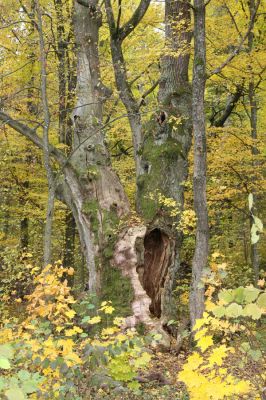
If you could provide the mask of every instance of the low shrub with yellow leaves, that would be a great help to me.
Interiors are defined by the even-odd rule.
[[[111,301],[103,301],[93,316],[86,315],[81,320],[74,308],[76,301],[73,297],[66,278],[74,274],[73,268],[63,268],[59,262],[53,266],[48,264],[34,280],[35,287],[32,293],[26,296],[27,304],[27,315],[21,323],[16,320],[5,320],[0,331],[0,370],[2,374],[0,381],[0,396],[4,396],[9,400],[37,399],[82,399],[88,398],[90,390],[103,383],[107,383],[111,386],[125,383],[129,389],[138,390],[139,384],[134,379],[140,368],[147,366],[151,358],[150,354],[143,350],[144,343],[134,330],[122,331],[123,318],[115,317],[107,326],[98,329],[98,333],[92,335],[91,327],[101,323],[105,316],[111,317],[114,310]],[[90,303],[88,309],[93,309],[94,305]],[[83,381],[92,383],[84,386]]]
[[[193,330],[197,349],[187,360],[178,376],[186,385],[191,400],[215,400],[244,398],[249,399],[264,399],[263,389],[265,385],[265,348],[266,338],[265,329],[260,329],[257,321],[265,322],[266,302],[266,292],[253,286],[224,290],[220,290],[217,301],[213,302],[210,295],[206,303],[206,311],[201,319],[197,320]],[[212,294],[212,290],[207,291]]]

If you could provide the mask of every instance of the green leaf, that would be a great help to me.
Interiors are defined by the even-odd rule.
[[[6,383],[4,379],[0,377],[0,391],[2,391],[5,386]]]
[[[30,379],[30,373],[26,370],[20,370],[17,375],[18,375],[18,377],[21,381],[25,381]]]
[[[226,311],[225,307],[221,306],[216,306],[218,307],[215,307],[212,311],[214,315],[218,318],[220,318],[224,316],[225,315],[225,311]]]
[[[262,314],[262,310],[257,306],[258,305],[253,303],[251,304],[247,304],[245,308],[244,307],[243,315],[249,316],[250,317],[254,320],[258,320],[261,316]]]
[[[129,382],[127,386],[128,386],[128,388],[134,391],[138,391],[140,387],[140,386],[139,382],[135,381],[131,381],[133,382]]]
[[[245,302],[248,303],[250,303],[256,300],[260,292],[260,290],[256,288],[251,286],[252,287],[245,288],[244,291]]]
[[[266,308],[266,293],[262,293],[259,297],[257,301],[257,305],[261,308]]]
[[[199,282],[197,286],[198,289],[203,289],[205,286],[206,285],[202,282]]]
[[[22,388],[23,392],[27,394],[30,394],[36,392],[38,390],[38,386],[37,382],[36,382],[32,379],[29,380],[23,383]]]
[[[85,316],[81,321],[81,323],[85,323],[89,321],[91,318],[90,316]]]
[[[9,358],[7,359],[12,359],[14,355],[14,351],[11,345],[9,344],[3,344],[5,345],[0,345],[0,357]]]
[[[250,350],[250,346],[248,342],[245,342],[241,343],[240,349],[244,352],[246,353]]]
[[[22,390],[18,388],[12,388],[14,389],[9,389],[6,391],[5,392],[5,396],[6,396],[8,400],[25,400],[26,398]]]
[[[253,207],[253,195],[251,192],[248,196],[249,210],[251,211]]]
[[[170,320],[169,322],[168,320],[167,326],[173,325],[177,323],[177,321],[175,320]]]
[[[261,350],[257,349],[258,350],[251,350],[248,352],[251,357],[254,361],[258,361],[262,358],[262,354]]]
[[[244,287],[238,287],[238,288],[234,290],[235,296],[234,296],[237,303],[241,304],[243,303],[245,298],[244,291],[245,291]]]
[[[9,360],[7,358],[1,357],[0,360],[0,368],[2,369],[6,369],[6,370],[11,368],[11,366]]]
[[[231,303],[226,309],[225,312],[226,316],[233,318],[236,318],[243,314],[242,313],[243,309],[242,308],[239,304],[235,303]]]
[[[234,295],[232,290],[231,289],[229,290],[224,290],[220,291],[218,295],[219,299],[224,301],[226,303],[231,303],[234,299]]]

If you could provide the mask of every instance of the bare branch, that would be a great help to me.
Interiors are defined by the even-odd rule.
[[[143,104],[144,106],[145,101],[144,101],[147,96],[152,93],[159,84],[160,80],[158,78],[158,80],[154,82],[154,84],[142,95],[139,105],[139,109]]]
[[[249,26],[247,31],[243,37],[242,38],[239,45],[229,56],[221,65],[214,70],[209,73],[211,74],[208,74],[208,77],[210,77],[215,74],[219,74],[225,66],[226,67],[240,52],[245,42],[248,37],[254,26],[255,21],[257,13],[261,0],[258,0],[253,14],[250,20]]]
[[[230,95],[229,100],[221,116],[216,120],[213,119],[211,122],[211,125],[217,127],[222,127],[225,125],[224,124],[231,114],[235,106],[239,100],[243,93],[243,89],[244,89],[243,85],[239,85],[236,90],[234,94]]]
[[[116,27],[117,25],[117,31],[119,31],[120,25],[121,16],[122,12],[122,0],[118,0],[118,13],[117,22]]]
[[[144,16],[149,6],[151,0],[141,0],[139,5],[128,22],[124,24],[124,25],[119,31],[119,36],[122,41],[133,31],[140,22]]]
[[[43,141],[36,133],[35,129],[33,129],[22,123],[17,120],[14,119],[7,114],[1,111],[0,112],[0,120],[5,124],[6,124],[24,136],[41,149],[43,149]],[[61,164],[65,163],[66,159],[66,158],[62,152],[51,145],[49,145],[49,150],[51,154],[58,161],[60,165]]]
[[[76,0],[78,4],[79,4],[86,7],[90,7],[88,0]]]

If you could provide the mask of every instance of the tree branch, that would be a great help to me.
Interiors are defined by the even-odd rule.
[[[221,65],[209,73],[208,78],[215,74],[219,74],[222,70],[225,67],[237,56],[242,49],[244,43],[248,37],[254,26],[255,21],[257,13],[261,0],[258,0],[252,16],[250,20],[249,26],[247,31],[243,37],[242,38],[239,45],[229,56]]]
[[[76,0],[78,4],[79,4],[85,7],[90,7],[88,0]]]
[[[149,6],[151,0],[141,0],[139,5],[127,23],[125,23],[123,27],[119,30],[119,36],[122,41],[133,31],[140,22],[144,16]]]
[[[223,127],[227,119],[228,119],[232,112],[235,106],[242,95],[243,91],[243,85],[241,86],[237,86],[237,89],[235,93],[231,95],[227,104],[220,118],[216,120],[211,121],[211,126],[219,127]]]
[[[24,136],[28,139],[38,147],[43,150],[43,140],[36,134],[35,130],[20,122],[14,119],[7,114],[1,111],[0,112],[0,120],[5,124],[6,124]],[[66,158],[62,152],[50,144],[49,149],[50,152],[57,161],[61,164],[65,163],[66,159]]]
[[[141,98],[139,105],[139,109],[143,104],[144,106],[145,101],[144,101],[147,96],[152,93],[159,84],[160,80],[158,78],[158,80],[154,82],[154,83],[141,97]]]

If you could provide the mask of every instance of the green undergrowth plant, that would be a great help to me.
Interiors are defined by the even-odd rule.
[[[266,301],[266,291],[251,285],[247,287],[239,287],[235,289],[219,290],[217,300],[212,299],[214,290],[209,286],[207,293],[206,309],[202,319],[197,320],[193,329],[196,349],[188,358],[178,376],[186,385],[191,400],[253,399],[264,399],[266,357],[265,359],[266,340],[265,323]]]
[[[83,303],[83,313],[81,317],[77,312],[77,301],[72,295],[67,278],[72,276],[74,272],[73,268],[63,268],[59,262],[53,266],[48,264],[34,280],[34,291],[22,299],[26,310],[24,320],[19,322],[15,319],[5,319],[0,329],[0,397],[10,400],[39,399],[67,399],[76,400],[89,398],[91,389],[96,390],[104,384],[110,387],[120,387],[126,390],[138,391],[140,386],[135,379],[141,369],[145,369],[151,360],[151,354],[143,349],[146,344],[134,329],[124,330],[124,319],[119,317],[112,317],[114,310],[111,301],[104,301],[97,307],[90,301]],[[100,329],[95,328],[98,324]]]

